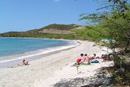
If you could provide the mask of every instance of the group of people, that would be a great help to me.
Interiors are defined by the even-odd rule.
[[[90,61],[90,59],[86,53],[85,55],[81,53],[78,59],[77,60],[78,65],[84,63],[89,63]]]
[[[76,62],[77,64],[78,62],[78,65],[85,63],[86,64],[90,64],[90,62],[98,61],[97,62],[99,61],[95,60],[100,58],[95,55],[97,54],[93,54],[93,55],[94,56],[90,57],[86,54],[82,54],[82,52]]]

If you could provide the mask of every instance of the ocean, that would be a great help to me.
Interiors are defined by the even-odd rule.
[[[20,60],[21,62],[21,59],[27,59],[27,58],[31,59],[31,57],[34,59],[36,59],[35,56],[43,55],[48,53],[57,51],[73,47],[77,46],[79,44],[75,41],[69,40],[59,40],[47,39],[43,39],[27,38],[12,38],[4,37],[0,37],[0,66],[2,62],[3,63],[10,62],[12,61],[16,61]]]

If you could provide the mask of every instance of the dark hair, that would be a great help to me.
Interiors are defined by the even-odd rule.
[[[96,54],[93,55],[96,56]]]
[[[84,55],[87,56],[87,54]]]
[[[85,54],[81,53],[81,57],[82,56]]]

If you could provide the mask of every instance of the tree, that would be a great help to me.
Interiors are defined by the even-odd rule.
[[[112,38],[117,40],[120,44],[123,47],[121,48],[125,48],[124,51],[125,52],[129,51],[128,50],[128,48],[130,44],[130,9],[129,11],[130,7],[130,3],[129,5],[128,0],[108,0],[107,4],[108,2],[109,4],[103,7],[98,9],[98,10],[103,9],[108,9],[111,11],[107,12],[106,11],[101,13],[101,12],[90,14],[86,14],[86,13],[79,15],[82,17],[78,20],[88,20],[93,23],[94,23],[99,26],[103,28],[104,28],[104,30],[108,32],[107,34],[108,38]],[[102,3],[104,3],[103,1]]]
[[[110,38],[114,39],[118,41],[118,44],[114,44],[110,44],[110,47],[116,47],[118,45],[118,47],[122,48],[122,51],[123,55],[118,52],[116,53],[113,49],[114,54],[115,54],[113,58],[115,64],[113,72],[114,73],[113,76],[112,80],[113,82],[117,82],[117,84],[121,84],[122,86],[127,85],[127,86],[130,85],[130,70],[129,65],[130,67],[130,61],[126,61],[124,60],[129,58],[125,55],[129,50],[130,52],[130,4],[128,0],[107,0],[108,5],[106,5],[103,7],[98,9],[98,10],[103,9],[109,9],[109,12],[98,13],[88,14],[82,14],[80,20],[88,20],[93,23],[95,23],[96,28],[97,26],[99,27],[101,27],[93,30],[96,30],[98,32],[100,28],[104,29],[103,30],[103,31],[107,31],[107,33],[105,33],[108,38]],[[117,72],[115,74],[115,70],[119,72]]]

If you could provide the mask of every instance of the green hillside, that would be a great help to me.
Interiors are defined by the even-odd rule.
[[[52,24],[50,25],[49,25],[39,29],[35,29],[23,32],[21,32],[13,31],[0,34],[0,37],[25,37],[40,38],[49,38],[62,39],[60,38],[65,39],[76,39],[75,34],[76,33],[71,30],[80,29],[83,27],[80,25],[72,24],[68,25],[60,24]]]

